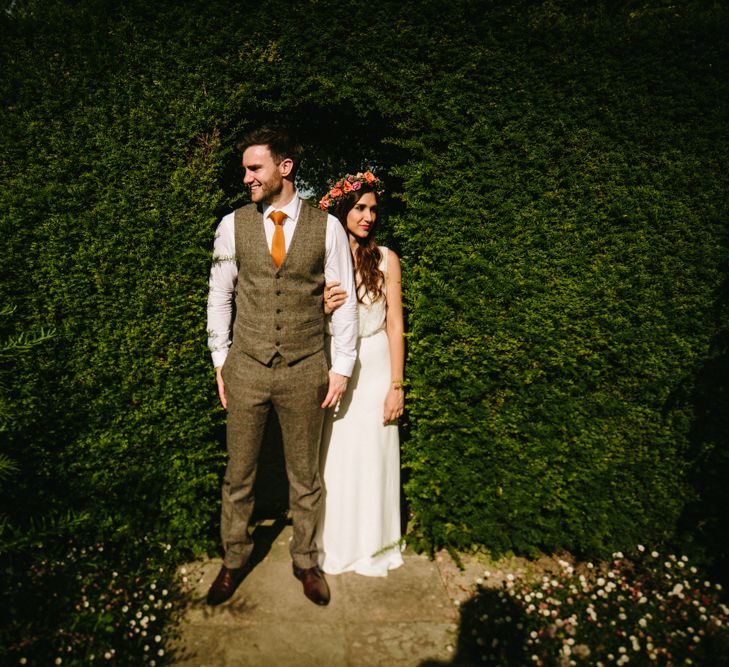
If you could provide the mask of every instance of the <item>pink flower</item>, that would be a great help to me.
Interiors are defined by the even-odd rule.
[[[361,188],[361,181],[354,181],[356,182],[352,183],[352,188],[353,190],[357,190]]]

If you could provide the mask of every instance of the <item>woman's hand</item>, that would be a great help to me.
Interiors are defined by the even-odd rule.
[[[401,384],[397,383],[393,383],[390,388],[387,394],[384,405],[384,424],[397,420],[403,413],[404,407],[404,390]]]
[[[225,388],[224,381],[222,375],[222,365],[215,369],[216,375],[216,381],[220,400],[223,408],[227,410],[227,401],[225,393]]]
[[[347,291],[343,288],[339,287],[340,283],[338,282],[326,283],[323,295],[324,305],[324,313],[328,315],[346,302],[347,298]]]

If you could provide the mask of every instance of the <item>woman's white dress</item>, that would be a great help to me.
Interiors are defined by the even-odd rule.
[[[318,536],[320,566],[325,573],[336,574],[350,571],[369,576],[386,576],[388,571],[403,564],[400,547],[400,470],[398,423],[383,424],[384,401],[391,384],[389,347],[385,326],[386,304],[384,298],[373,303],[365,296],[365,303],[359,303],[359,329],[357,361],[338,410],[328,410],[324,426],[322,461],[325,498]],[[381,247],[383,258],[379,268],[386,274],[388,249]]]

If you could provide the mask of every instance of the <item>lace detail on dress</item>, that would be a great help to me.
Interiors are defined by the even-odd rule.
[[[365,337],[372,336],[385,328],[386,312],[386,299],[384,295],[376,301],[372,302],[368,293],[358,305],[359,325],[359,337]],[[387,264],[388,249],[380,246],[382,257],[379,267],[385,278],[385,290],[386,288]]]
[[[384,296],[380,299],[374,302],[370,300],[369,293],[363,297],[363,302],[358,302],[358,312],[359,324],[358,337],[368,337],[377,333],[385,328],[386,309],[386,299]],[[388,248],[380,246],[382,257],[379,267],[383,273],[386,283],[387,271],[387,260],[389,253]],[[331,322],[331,314],[326,317],[326,333],[332,335]]]

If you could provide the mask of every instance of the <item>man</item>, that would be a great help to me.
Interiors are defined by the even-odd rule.
[[[247,134],[237,146],[243,152],[244,183],[250,190],[252,202],[221,219],[216,237],[208,303],[209,340],[221,403],[227,410],[227,435],[228,463],[222,489],[221,535],[225,554],[223,566],[208,593],[207,602],[214,606],[230,598],[249,570],[248,563],[253,546],[248,530],[253,508],[253,484],[267,416],[273,406],[280,421],[289,486],[289,499],[293,522],[292,557],[294,575],[303,583],[305,596],[320,605],[329,604],[329,588],[317,564],[315,533],[320,511],[321,489],[319,455],[324,409],[337,407],[355,363],[358,321],[351,257],[345,231],[337,220],[304,203],[297,194],[293,181],[304,150],[281,128],[264,127]],[[324,353],[324,321],[322,295],[327,282],[339,282],[348,292],[348,301],[331,316],[335,354],[329,371]]]

